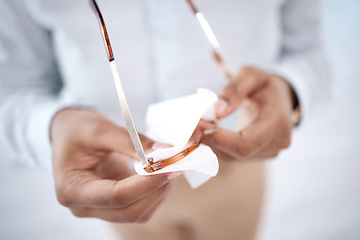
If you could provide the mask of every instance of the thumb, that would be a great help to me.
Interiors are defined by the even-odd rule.
[[[233,77],[232,81],[227,85],[225,87],[218,95],[219,99],[215,106],[216,117],[220,119],[227,116],[233,112],[241,105],[244,100],[260,89],[267,83],[269,74],[264,71],[255,67],[248,66],[240,69],[237,74]]]
[[[139,159],[127,129],[123,128],[113,123],[112,122],[110,128],[102,132],[101,136],[97,140],[99,148],[100,147],[107,150],[117,152],[121,154],[125,155],[134,159]],[[145,152],[149,152],[153,151],[152,147],[155,143],[155,141],[139,133],[139,137],[142,145]]]
[[[230,113],[232,112],[232,108],[233,108],[226,100],[219,98],[217,102],[216,102],[214,107],[215,109],[215,114],[217,119],[220,119],[226,116]]]
[[[232,82],[222,89],[218,96],[218,100],[215,104],[215,114],[217,119],[220,119],[225,117],[229,115],[235,111],[240,105],[246,96],[247,94],[238,86],[242,84],[238,82]]]

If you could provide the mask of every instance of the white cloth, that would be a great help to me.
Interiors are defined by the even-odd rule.
[[[31,166],[51,166],[51,152],[48,134],[50,121],[57,110],[68,105],[85,105],[96,109],[121,125],[120,111],[97,20],[86,1],[56,0],[0,0],[0,150],[2,159]],[[127,97],[138,129],[143,132],[145,128],[144,120],[146,108],[150,103],[187,95],[202,87],[218,92],[227,82],[221,71],[212,59],[207,42],[194,16],[185,1],[169,0],[135,0],[131,1],[119,0],[99,1],[107,25]],[[200,0],[196,3],[208,19],[220,43],[227,61],[232,71],[246,64],[250,64],[273,71],[288,78],[298,94],[305,119],[310,111],[326,93],[329,79],[323,55],[319,31],[319,13],[318,0],[276,0],[228,1]]]
[[[185,148],[191,137],[201,118],[205,116],[210,120],[215,120],[214,105],[217,100],[217,95],[211,91],[206,89],[199,89],[196,94],[191,95],[154,104],[149,107],[146,118],[147,128],[146,135],[158,142],[171,144],[173,147],[156,150],[147,156],[152,158],[154,162],[171,157],[178,153]],[[179,171],[184,172],[185,177],[192,188],[197,188],[218,173],[219,165],[217,157],[208,146],[201,144],[195,151],[179,161],[173,164],[152,173],[148,173],[144,170],[144,166],[138,161],[135,162],[135,169],[138,174],[145,175],[149,175]],[[208,116],[212,114],[212,118]]]

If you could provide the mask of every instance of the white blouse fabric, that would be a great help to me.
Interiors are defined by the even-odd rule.
[[[105,50],[97,20],[87,1],[55,0],[0,0],[0,151],[2,159],[32,167],[51,167],[51,148],[49,138],[49,125],[54,114],[63,107],[72,106],[84,107],[96,109],[117,123],[122,124],[119,106]],[[226,78],[212,58],[209,45],[196,19],[185,0],[97,0],[107,25],[115,56],[131,110],[139,132],[145,132],[144,118],[147,106],[151,103],[195,93],[198,88],[207,88],[217,92],[226,85]],[[309,114],[327,95],[329,83],[328,71],[322,48],[320,27],[319,2],[314,0],[197,0],[198,8],[205,14],[219,41],[226,60],[233,72],[245,65],[254,65],[285,77],[293,86],[299,98],[305,122]]]

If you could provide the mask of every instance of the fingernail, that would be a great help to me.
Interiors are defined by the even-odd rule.
[[[167,148],[169,148],[173,146],[170,144],[168,144],[156,142],[152,145],[152,149],[155,150]]]
[[[183,173],[181,172],[174,172],[170,173],[167,177],[169,180],[171,180],[181,175]]]
[[[215,104],[215,110],[217,115],[223,115],[225,114],[228,107],[228,103],[224,100],[223,99],[219,99]]]
[[[203,131],[204,135],[209,135],[214,133],[218,131],[218,129],[220,128],[216,127],[215,128],[203,130],[205,131],[204,132]]]
[[[219,125],[220,121],[221,120],[217,119],[212,123],[212,125],[213,123],[212,128],[208,128],[203,131],[204,136],[205,135],[209,135],[214,133],[218,131],[219,129]]]

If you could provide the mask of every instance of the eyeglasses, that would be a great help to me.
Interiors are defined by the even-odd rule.
[[[178,153],[171,157],[161,160],[155,162],[151,162],[148,166],[144,167],[144,170],[149,173],[151,173],[157,171],[174,163],[179,161],[187,156],[197,149],[204,139],[204,135],[203,134],[199,134],[194,142],[193,142],[187,147]]]
[[[186,0],[196,17],[207,39],[211,45],[212,46],[213,56],[216,62],[225,74],[227,76],[228,80],[231,80],[232,75],[225,61],[221,52],[220,46],[218,41],[204,14],[200,11],[198,9],[195,5],[193,1],[194,0]]]
[[[168,158],[156,161],[154,159],[146,157],[137,131],[133,120],[131,114],[129,107],[127,103],[125,95],[120,78],[116,65],[110,41],[105,24],[105,22],[98,6],[96,0],[89,0],[90,4],[95,12],[99,22],[109,61],[111,68],[114,81],[119,101],[123,119],[134,146],[136,150],[139,157],[140,161],[143,165],[146,172],[151,173],[159,170],[174,163],[179,161],[184,158],[197,149],[204,139],[203,133],[199,135],[196,140],[187,147],[178,153]]]

